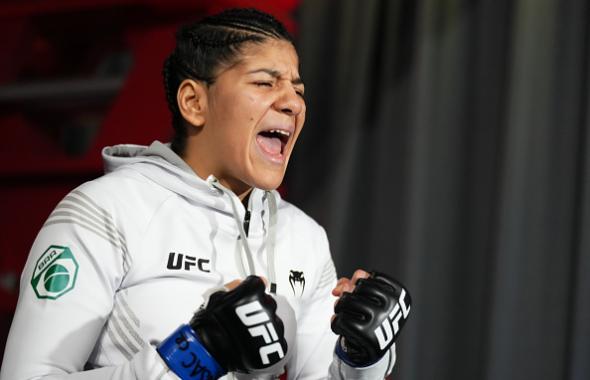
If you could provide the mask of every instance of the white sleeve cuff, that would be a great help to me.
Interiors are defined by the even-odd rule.
[[[132,368],[137,379],[154,380],[179,380],[179,378],[173,371],[169,369],[164,361],[153,346],[147,344],[143,349],[136,354],[131,361]]]
[[[330,367],[330,379],[353,379],[364,380],[383,379],[391,373],[396,360],[396,355],[395,344],[393,344],[391,348],[385,356],[377,362],[367,367],[352,367],[344,362],[334,353],[334,358]]]

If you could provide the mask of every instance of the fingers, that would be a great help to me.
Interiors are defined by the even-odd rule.
[[[363,270],[359,269],[357,269],[354,273],[351,281],[352,281],[353,284],[356,284],[357,281],[362,278],[367,278],[371,275],[369,273]]]
[[[224,283],[224,288],[228,291],[230,291],[236,288],[242,281],[242,280],[237,279],[225,284]]]
[[[339,297],[345,292],[351,292],[353,288],[353,286],[350,280],[350,279],[344,277],[339,279],[337,283],[335,288],[332,291],[332,295]]]
[[[335,287],[332,291],[332,295],[339,297],[345,292],[352,292],[358,280],[363,278],[367,278],[371,275],[364,270],[358,269],[354,273],[351,279],[344,277],[339,279]]]

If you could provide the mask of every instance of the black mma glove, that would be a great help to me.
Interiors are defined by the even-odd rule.
[[[229,371],[234,371],[247,373],[272,366],[285,356],[288,348],[284,335],[284,327],[280,318],[275,314],[277,305],[274,299],[265,292],[265,284],[259,277],[249,276],[234,289],[230,291],[219,291],[212,294],[206,306],[197,311],[188,325],[182,326],[158,347],[158,351],[171,369],[183,380],[201,378],[217,378]]]
[[[259,277],[249,276],[240,285],[230,292],[217,292],[212,294],[206,307],[198,311],[190,321],[190,325],[208,350],[227,370],[244,372],[269,367],[283,358],[287,351],[287,344],[284,338],[284,329],[282,321],[276,314],[277,304],[271,296],[265,293],[265,285]]]
[[[336,349],[337,355],[348,364],[357,367],[370,365],[380,360],[394,343],[407,319],[411,304],[411,298],[406,289],[398,282],[379,272],[372,272],[369,278],[358,280],[352,293],[346,292],[341,296],[335,307],[335,317],[332,322],[331,327],[334,332],[340,336]]]

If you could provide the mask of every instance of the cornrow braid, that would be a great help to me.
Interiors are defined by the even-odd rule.
[[[205,18],[202,22],[213,25],[232,27],[239,29],[252,31],[254,33],[264,34],[270,37],[291,39],[283,24],[277,21],[273,16],[250,8],[244,9],[237,9],[220,13],[215,17]],[[270,24],[273,28],[267,28]]]
[[[176,153],[182,156],[186,148],[187,132],[185,121],[180,112],[177,101],[177,95],[178,89],[183,80],[188,79],[198,80],[208,85],[214,84],[216,75],[222,67],[231,65],[237,61],[241,52],[241,48],[247,43],[261,43],[269,39],[285,40],[293,44],[293,40],[282,23],[269,14],[253,9],[229,9],[215,15],[209,16],[196,23],[180,27],[176,34],[176,47],[164,62],[162,73],[167,102],[172,116],[173,136],[171,146]]]
[[[217,39],[209,35],[203,36],[199,35],[195,35],[192,39],[192,43],[197,47],[204,46],[214,48],[220,48],[226,46],[240,44],[244,42],[255,40],[255,41],[260,39],[254,36],[250,35],[237,34],[236,31],[228,30],[228,37],[223,40]]]

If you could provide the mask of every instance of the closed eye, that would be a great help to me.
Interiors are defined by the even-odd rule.
[[[262,87],[272,87],[273,85],[273,83],[268,81],[258,81],[253,83],[256,85]]]

